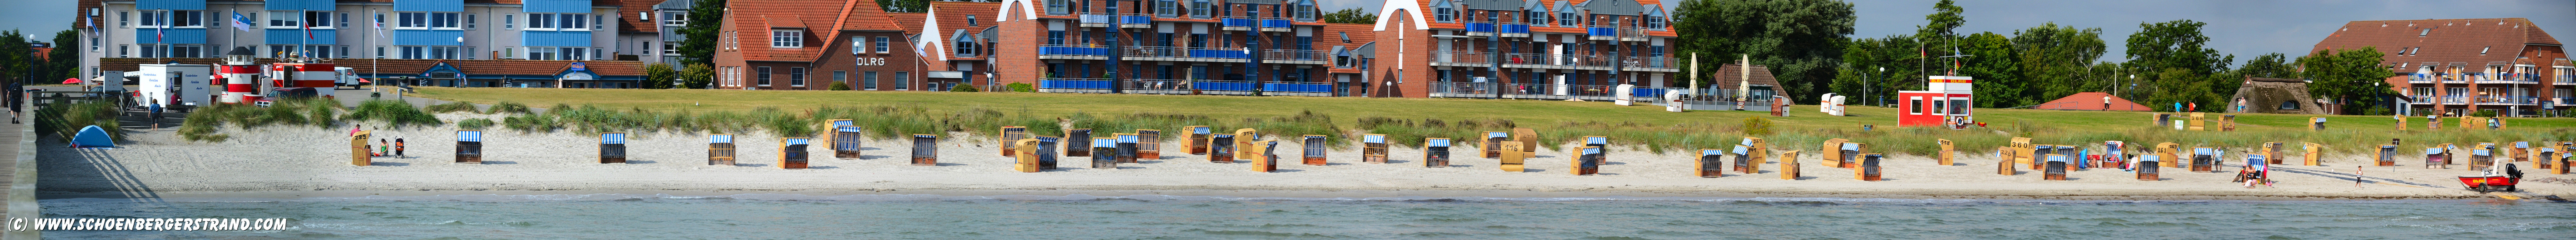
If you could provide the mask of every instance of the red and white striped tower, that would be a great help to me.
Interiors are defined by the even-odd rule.
[[[236,47],[225,54],[223,63],[217,66],[214,72],[223,78],[225,91],[220,95],[218,102],[225,104],[241,104],[259,101],[254,95],[258,89],[257,78],[260,68],[256,63],[248,47]]]

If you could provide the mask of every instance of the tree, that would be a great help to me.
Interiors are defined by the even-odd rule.
[[[1991,32],[1982,32],[1959,39],[1960,54],[1971,55],[1966,57],[1935,60],[1943,62],[1953,62],[1957,75],[1974,77],[1978,85],[1974,90],[1979,98],[1976,102],[1979,107],[1994,108],[2005,108],[2032,104],[2046,99],[2037,99],[2031,82],[2022,78],[2022,70],[2016,62],[2019,57],[2014,50],[2016,45],[2007,37]]]
[[[671,88],[673,84],[672,80],[678,77],[678,73],[672,66],[667,63],[654,63],[645,66],[645,78],[642,82],[643,88],[650,89],[666,89]]]
[[[2026,95],[2021,105],[2038,104],[2051,99],[2076,93],[2104,89],[2111,85],[2103,76],[2094,74],[2093,63],[2106,52],[2106,43],[2100,38],[2101,28],[2077,29],[2071,26],[2062,26],[2052,23],[2016,31],[2011,40],[2016,56],[2015,60],[2022,75],[2016,77],[2029,84],[2023,86]]]
[[[1320,17],[1322,22],[1331,23],[1358,24],[1371,24],[1376,22],[1377,14],[1365,12],[1363,9],[1355,8],[1350,9],[1345,9],[1324,14]]]
[[[1857,96],[1865,100],[1872,98],[1883,99],[1893,95],[1894,91],[1919,89],[1922,84],[1913,78],[1929,75],[1919,72],[1922,57],[1917,40],[1912,34],[1897,34],[1873,39],[1857,39],[1845,45],[1844,61],[1842,69],[1835,80],[1834,92]],[[1853,104],[1872,104],[1873,102],[1862,101]]]
[[[1837,70],[1843,62],[1843,44],[1850,41],[1845,35],[1853,33],[1855,16],[1852,4],[1833,0],[1794,0],[1772,1],[1730,0],[1686,0],[1675,9],[1673,31],[1679,34],[1677,48],[1671,56],[1686,57],[1695,53],[1721,64],[1741,54],[1750,55],[1754,64],[1767,66],[1783,85],[1779,95],[1798,96],[1824,92],[1831,80],[1839,74]],[[1720,64],[1702,64],[1700,72],[1715,72]],[[1813,99],[1797,99],[1812,103]]]
[[[2230,96],[2241,83],[2241,75],[2219,76],[2231,72],[2228,68],[2234,56],[2220,54],[2217,50],[2205,48],[2209,38],[2201,34],[2201,28],[2207,24],[2189,20],[2176,20],[2162,23],[2140,23],[2141,30],[2131,35],[2127,41],[2127,55],[2129,62],[2137,71],[2155,74],[2138,74],[2139,80],[2155,87],[2153,91],[2138,91],[2151,100],[2149,105],[2174,103],[2196,104],[2207,106],[2224,106],[2224,96]],[[2201,111],[2218,111],[2225,107],[2201,107]]]
[[[2285,55],[2280,53],[2271,53],[2260,55],[2246,64],[2238,71],[2243,75],[2251,77],[2276,78],[2300,78],[2299,66],[2289,62]]]
[[[2384,54],[2373,47],[2362,48],[2338,52],[2330,49],[2322,50],[2298,59],[2296,64],[2307,71],[2291,73],[2313,81],[2308,86],[2311,95],[2343,103],[2344,113],[2367,113],[2374,109],[2385,109],[2381,97],[2399,95],[2384,85],[2383,80],[2397,75],[2381,63]],[[2249,63],[2247,69],[2255,69],[2255,63]],[[2269,54],[2264,57],[2279,56],[2281,54]],[[2256,61],[2261,63],[2263,57],[2258,57]]]
[[[1926,15],[1927,25],[1918,26],[1918,31],[1914,38],[1918,40],[1917,47],[1918,55],[1933,56],[1946,56],[1955,55],[1953,51],[1956,47],[1960,35],[1956,33],[1956,29],[1964,25],[1965,21],[1963,16],[1964,8],[1957,6],[1953,0],[1942,0],[1934,5],[1935,13]],[[1923,72],[1942,72],[1943,66],[1950,63],[1929,61],[1932,59],[1918,59],[1916,69]]]
[[[40,79],[71,78],[80,78],[84,73],[79,69],[81,56],[86,51],[80,43],[81,34],[74,30],[64,30],[56,33],[53,39],[55,49],[46,57],[49,70],[38,75]]]
[[[711,66],[703,63],[688,63],[680,72],[678,76],[683,82],[684,86],[691,89],[705,89],[712,85],[714,74]]]
[[[712,64],[714,54],[722,22],[725,15],[726,0],[695,0],[689,12],[690,17],[684,27],[678,30],[684,37],[680,45],[679,51],[684,59],[681,61],[687,64]]]
[[[0,31],[0,79],[12,79],[24,84],[41,84],[41,82],[35,82],[26,78],[41,64],[33,62],[32,46],[25,35],[16,30]]]

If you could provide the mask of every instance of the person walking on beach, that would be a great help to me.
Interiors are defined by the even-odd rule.
[[[12,124],[21,124],[20,119],[24,97],[23,84],[18,82],[12,81],[7,86],[5,90],[9,92],[4,95],[0,95],[8,98],[6,102],[8,105],[9,111],[12,116]]]
[[[401,157],[405,156],[403,153],[405,149],[405,143],[404,139],[400,138],[395,138],[393,142],[394,143],[393,148],[394,156]]]

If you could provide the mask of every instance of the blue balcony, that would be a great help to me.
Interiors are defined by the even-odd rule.
[[[1588,27],[1586,31],[1589,40],[1618,40],[1618,31],[1616,27]]]
[[[1530,25],[1524,24],[1501,24],[1497,32],[1505,37],[1529,37],[1530,32]]]
[[[1104,60],[1109,53],[1110,49],[1102,47],[1094,47],[1075,45],[1041,45],[1039,54],[1041,59],[1081,59]]]
[[[1243,81],[1198,81],[1192,83],[1192,88],[1197,90],[1208,91],[1253,91],[1254,83]]]
[[[1128,47],[1126,53],[1121,56],[1128,60],[1181,61],[1242,62],[1249,58],[1241,48],[1205,48],[1183,47],[1159,47],[1143,46],[1141,47]]]
[[[1268,83],[1264,85],[1264,91],[1279,92],[1316,93],[1329,93],[1332,88],[1332,84],[1326,83]]]
[[[1666,89],[1650,88],[1640,87],[1632,89],[1631,96],[1634,97],[1662,97],[1665,92],[1672,89]]]
[[[1462,24],[1465,28],[1467,36],[1492,36],[1495,32],[1495,24],[1490,22],[1476,21],[1466,21]]]
[[[1237,16],[1225,16],[1220,19],[1221,26],[1223,30],[1234,31],[1248,31],[1255,27],[1256,21],[1253,19],[1247,17]]]
[[[1272,18],[1264,18],[1260,20],[1261,31],[1283,32],[1294,31],[1291,29],[1293,21],[1288,18],[1270,17]]]
[[[1104,92],[1112,86],[1111,80],[1105,79],[1073,78],[1044,78],[1039,80],[1038,87],[1044,92]]]
[[[1127,14],[1123,14],[1117,17],[1116,22],[1123,28],[1152,28],[1152,17],[1150,14],[1132,13]]]

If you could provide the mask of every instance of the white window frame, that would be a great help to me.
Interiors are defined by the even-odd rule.
[[[666,12],[661,24],[664,26],[671,26],[675,27],[686,26],[688,19],[688,13],[684,12]]]
[[[531,60],[555,60],[559,57],[559,49],[556,47],[525,47],[524,56],[523,54],[522,59]]]
[[[801,29],[771,29],[771,48],[803,48],[804,33]]]
[[[117,14],[118,20],[117,26],[121,28],[130,28],[134,26],[133,23],[132,11],[118,11]]]
[[[274,28],[300,28],[302,23],[302,18],[306,15],[301,11],[271,11],[268,18],[263,26]]]
[[[326,19],[316,20],[315,17],[326,18],[330,18],[334,17],[331,12],[313,11],[305,11],[301,14],[306,16],[301,20],[306,20],[302,23],[313,29],[336,29],[335,25],[331,24],[332,20]]]
[[[176,28],[203,28],[207,27],[206,23],[204,18],[197,16],[204,16],[206,11],[190,10],[175,10],[170,12],[169,26]]]
[[[457,46],[431,46],[428,51],[429,51],[428,57],[432,59],[462,59],[461,47]]]
[[[662,42],[661,54],[668,56],[674,56],[680,54],[676,52],[676,46],[671,42]]]
[[[427,59],[430,57],[428,51],[427,46],[397,46],[397,59]]]
[[[337,22],[336,27],[345,28],[350,27],[348,19],[349,18],[347,13],[335,13]]]
[[[429,29],[429,12],[396,12],[393,29],[400,30],[425,30]]]
[[[515,20],[516,15],[512,14],[501,14],[504,18],[504,29],[516,29]]]
[[[476,29],[479,27],[478,14],[470,13],[466,13],[462,20],[464,24],[464,29]]]
[[[873,38],[874,44],[872,48],[875,53],[890,53],[891,47],[890,49],[891,44],[890,37],[878,36]]]
[[[556,14],[548,13],[529,13],[530,18],[529,25],[521,30],[534,31],[553,31],[558,30],[556,21],[558,20]]]
[[[559,18],[554,22],[556,31],[590,31],[592,25],[583,21],[589,21],[588,14],[559,13],[555,15]]]
[[[458,12],[432,12],[429,19],[430,29],[439,30],[462,30],[461,24],[461,19],[462,13]]]

